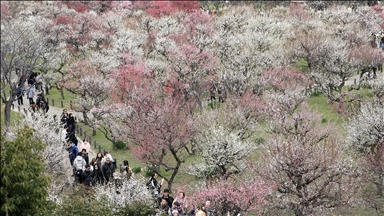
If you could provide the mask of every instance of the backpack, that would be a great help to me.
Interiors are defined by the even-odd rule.
[[[152,178],[150,178],[148,182],[147,181],[146,186],[148,190],[152,188],[151,181],[152,183]]]
[[[23,94],[23,88],[21,87],[19,87],[17,92],[17,96],[19,96]]]
[[[48,112],[49,108],[48,102],[43,99],[41,102],[41,108],[46,112]]]

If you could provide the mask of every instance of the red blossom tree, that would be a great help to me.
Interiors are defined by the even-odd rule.
[[[265,195],[269,193],[273,187],[270,187],[261,180],[251,178],[244,180],[230,178],[228,179],[219,179],[215,182],[214,182],[206,188],[202,190],[197,188],[198,192],[193,194],[191,202],[193,206],[202,206],[209,215],[237,215],[242,214],[246,215],[250,212],[258,212],[265,201]],[[208,207],[207,203],[210,203]]]
[[[151,1],[149,7],[147,11],[150,15],[156,17],[165,16],[181,11],[188,12],[192,12],[200,9],[200,4],[196,1],[176,1],[172,0],[170,1]]]
[[[173,181],[178,173],[181,165],[191,153],[189,148],[191,139],[194,132],[194,128],[192,124],[191,107],[182,97],[176,97],[172,94],[166,93],[161,82],[154,77],[149,69],[145,67],[143,63],[137,62],[133,63],[131,58],[130,63],[121,67],[115,72],[115,76],[118,77],[114,92],[116,92],[115,103],[119,103],[124,104],[124,107],[129,107],[129,111],[125,110],[118,116],[120,124],[116,125],[121,132],[117,133],[122,135],[121,139],[129,141],[135,154],[138,159],[152,166],[163,169],[167,172],[171,172],[170,177],[165,178],[171,191]],[[116,109],[115,112],[121,113]]]

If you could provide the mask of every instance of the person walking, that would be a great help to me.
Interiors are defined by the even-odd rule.
[[[30,84],[28,84],[29,87],[26,93],[27,97],[29,100],[29,105],[35,104],[34,103],[33,99],[35,95],[35,90],[34,85]]]
[[[22,86],[19,86],[18,88],[17,86],[17,98],[19,107],[20,105],[24,105],[23,104],[24,88],[23,90]]]

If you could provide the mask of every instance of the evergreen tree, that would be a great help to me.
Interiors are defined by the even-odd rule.
[[[24,128],[17,131],[16,137],[12,140],[8,140],[1,134],[1,188],[0,192],[1,198],[1,204],[0,215],[40,215],[47,212],[51,206],[47,199],[48,191],[48,187],[50,183],[50,177],[43,173],[45,166],[44,159],[41,155],[45,148],[45,145],[39,140],[33,136],[33,130],[29,128]]]

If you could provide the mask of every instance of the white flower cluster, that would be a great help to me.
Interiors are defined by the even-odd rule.
[[[95,195],[97,200],[102,202],[106,202],[112,205],[116,205],[121,207],[131,203],[135,201],[139,201],[148,204],[152,204],[153,200],[151,193],[146,187],[145,180],[143,177],[138,177],[134,176],[128,180],[124,179],[113,180],[116,182],[111,182],[104,186],[100,185],[96,185],[94,189],[95,191]]]

